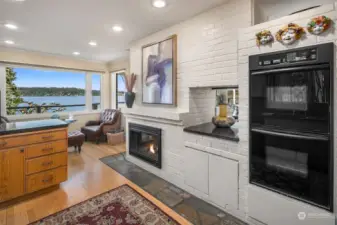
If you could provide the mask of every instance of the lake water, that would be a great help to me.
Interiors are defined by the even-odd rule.
[[[26,96],[22,97],[25,102],[32,102],[39,105],[45,103],[48,105],[54,103],[60,104],[63,105],[72,105],[85,104],[85,96],[45,96],[41,97],[33,96]],[[68,107],[63,111],[66,112],[79,111],[83,111],[85,110],[85,106],[78,106],[74,107]],[[93,103],[100,103],[100,96],[93,96],[92,104]],[[22,103],[24,104],[20,104],[20,106],[26,106],[27,104]],[[100,105],[97,106],[100,108]]]
[[[53,103],[57,103],[63,105],[72,105],[85,104],[85,96],[45,96],[41,97],[33,96],[26,96],[22,97],[25,102],[32,102],[36,104],[41,105],[45,103],[48,105]],[[85,110],[85,106],[77,106],[75,107],[66,107],[65,111],[64,112],[83,111]],[[100,103],[100,96],[93,96],[92,104],[93,103]],[[119,103],[124,103],[124,96],[118,96],[118,99]],[[26,106],[28,105],[24,103],[19,105],[20,106]],[[98,105],[98,109],[100,109],[101,105]]]

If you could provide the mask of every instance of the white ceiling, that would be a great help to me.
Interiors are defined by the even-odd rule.
[[[22,2],[18,2],[14,0],[0,0],[0,45],[4,45],[4,40],[14,40],[16,45],[10,46],[16,48],[62,55],[72,55],[72,52],[78,51],[82,54],[76,57],[99,61],[109,61],[126,56],[130,42],[141,38],[179,22],[187,19],[206,10],[226,2],[228,0],[167,0],[168,7],[160,9],[152,7],[151,0],[27,0]],[[114,33],[111,28],[116,24],[123,25],[124,31],[118,34]],[[3,25],[8,22],[16,24],[19,28],[18,30],[8,30]],[[92,47],[87,44],[92,40],[98,41],[98,46]]]

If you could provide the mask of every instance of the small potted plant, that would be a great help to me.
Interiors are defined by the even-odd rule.
[[[136,76],[133,72],[131,75],[125,75],[125,81],[127,92],[125,94],[125,102],[128,108],[132,108],[135,98],[135,92],[134,94],[133,89],[135,85],[136,80]]]

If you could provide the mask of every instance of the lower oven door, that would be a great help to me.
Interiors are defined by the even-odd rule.
[[[271,190],[332,211],[332,174],[330,148],[330,141],[328,137],[316,137],[297,134],[297,135],[259,130],[251,129],[250,166],[250,181],[251,183]]]

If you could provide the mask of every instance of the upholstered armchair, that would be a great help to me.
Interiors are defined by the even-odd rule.
[[[112,130],[116,129],[120,129],[121,125],[121,112],[117,110],[111,109],[105,109],[101,114],[99,120],[95,121],[88,121],[85,125],[85,127],[82,127],[81,130],[82,133],[85,134],[85,140],[88,141],[95,141],[98,145],[100,141],[102,136],[106,138],[106,133]]]

